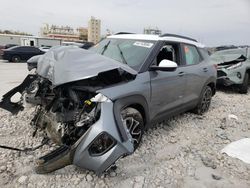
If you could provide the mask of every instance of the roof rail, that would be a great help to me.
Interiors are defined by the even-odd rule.
[[[163,34],[158,37],[176,37],[185,39],[190,40],[195,42],[199,42],[198,41],[192,38],[184,36],[173,34],[165,33],[167,34]]]
[[[134,34],[136,33],[124,32],[119,32],[114,34],[115,35],[128,34]]]

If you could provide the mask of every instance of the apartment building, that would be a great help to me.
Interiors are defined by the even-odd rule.
[[[158,28],[158,27],[153,28],[150,27],[144,28],[143,34],[144,32],[144,34],[148,34],[161,35],[162,33],[163,32],[159,29]]]
[[[93,42],[95,44],[99,42],[101,38],[101,21],[100,19],[96,19],[96,18],[92,16],[88,23],[88,42]]]

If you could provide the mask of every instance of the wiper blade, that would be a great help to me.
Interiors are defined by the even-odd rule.
[[[103,52],[102,50],[101,55],[103,55],[109,45],[111,41],[107,41],[109,42],[103,47]]]
[[[122,59],[125,64],[128,64],[126,60],[120,47],[119,44],[117,46],[120,53],[120,55]]]

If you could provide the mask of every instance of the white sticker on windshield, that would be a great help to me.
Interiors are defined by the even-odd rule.
[[[153,43],[145,42],[136,41],[133,45],[147,48],[151,48],[153,45]]]

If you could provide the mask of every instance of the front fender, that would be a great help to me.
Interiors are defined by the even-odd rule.
[[[128,138],[126,133],[124,130],[122,121],[121,116],[121,110],[125,108],[132,105],[139,105],[143,108],[143,112],[141,112],[144,118],[145,124],[146,126],[146,128],[150,121],[149,110],[148,105],[145,98],[143,96],[137,95],[133,95],[120,99],[116,100],[114,103],[114,107],[113,109],[115,118],[117,125],[118,128],[121,135],[122,140],[124,141],[128,140]]]

